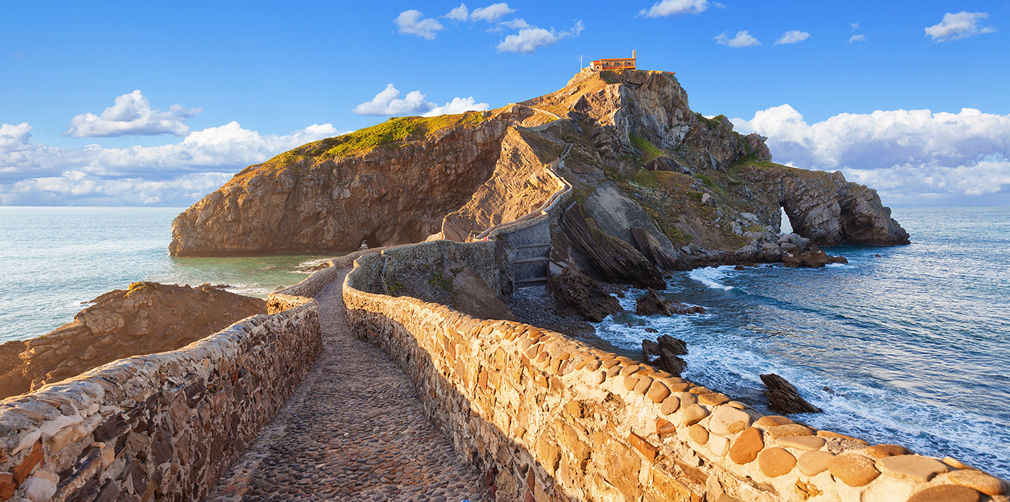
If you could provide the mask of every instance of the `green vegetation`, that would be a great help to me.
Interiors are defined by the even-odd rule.
[[[453,278],[444,275],[441,270],[437,270],[428,279],[429,285],[440,288],[446,291],[454,297],[456,293],[452,284]]]
[[[701,174],[699,174],[695,177],[702,181],[702,183],[706,186],[710,188],[717,188],[716,186],[708,176]]]
[[[388,290],[388,294],[395,297],[400,295],[406,288],[399,280],[394,280],[386,284]]]
[[[643,164],[654,160],[655,158],[667,156],[662,150],[652,144],[644,138],[632,134],[630,137],[632,143],[641,153],[641,161]]]

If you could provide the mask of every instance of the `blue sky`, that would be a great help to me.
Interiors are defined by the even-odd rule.
[[[693,0],[637,2],[516,2],[498,3],[375,2],[367,4],[340,2],[5,3],[0,25],[0,205],[188,205],[219,186],[238,170],[302,143],[379,123],[390,116],[494,108],[557,90],[579,69],[579,58],[620,57],[638,49],[639,68],[675,71],[697,112],[730,116],[739,130],[767,135],[775,160],[801,167],[843,171],[847,178],[878,188],[886,204],[899,205],[1010,205],[1010,2],[919,1],[915,2],[748,2]]]

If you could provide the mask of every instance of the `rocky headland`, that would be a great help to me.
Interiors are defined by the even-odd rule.
[[[47,384],[63,380],[110,362],[135,355],[159,353],[180,348],[205,337],[249,316],[266,313],[266,301],[228,292],[219,287],[208,285],[195,287],[168,285],[149,282],[133,283],[128,290],[115,290],[104,294],[93,300],[93,304],[76,314],[73,321],[45,335],[25,341],[13,341],[0,345],[0,399],[36,390]]]
[[[601,281],[662,288],[662,273],[718,264],[787,262],[799,266],[817,266],[818,260],[788,260],[819,246],[907,244],[910,239],[872,189],[845,180],[841,173],[813,171],[774,164],[762,136],[737,134],[726,117],[707,118],[690,110],[687,94],[672,73],[652,71],[591,72],[586,69],[558,91],[496,110],[430,118],[402,117],[346,135],[310,143],[242,171],[222,187],[189,208],[174,221],[170,251],[175,255],[216,255],[304,251],[349,252],[365,243],[370,247],[402,244],[440,238],[465,242],[489,227],[520,218],[544,202],[556,189],[546,169],[568,146],[572,150],[555,172],[573,186],[574,202],[563,211],[552,230],[552,260]],[[797,235],[780,238],[782,207]]]

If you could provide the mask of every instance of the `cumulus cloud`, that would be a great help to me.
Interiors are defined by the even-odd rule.
[[[791,106],[783,105],[757,112],[753,119],[731,119],[736,129],[746,133],[755,132],[768,137],[768,144],[776,161],[801,167],[832,171],[841,170],[848,179],[869,185],[897,200],[918,200],[930,196],[964,197],[1010,192],[1010,115],[990,114],[966,107],[956,114],[926,110],[876,111],[870,114],[840,114],[811,125]]]
[[[370,101],[357,105],[352,111],[357,114],[363,115],[382,116],[405,115],[420,115],[428,112],[438,105],[425,101],[424,96],[420,91],[413,91],[407,94],[406,99],[399,99],[400,93],[391,83]]]
[[[470,16],[471,21],[475,21],[482,20],[488,22],[493,22],[501,17],[510,13],[515,12],[515,9],[511,9],[506,3],[497,3],[484,7],[474,9]]]
[[[10,152],[23,149],[28,146],[31,136],[30,132],[32,128],[27,122],[18,125],[6,124],[0,125],[0,152]]]
[[[935,25],[925,28],[925,36],[931,36],[934,41],[941,42],[956,40],[971,37],[981,34],[996,32],[995,28],[989,27],[984,27],[978,24],[980,21],[986,19],[989,15],[984,12],[977,12],[971,13],[963,11],[956,14],[946,13],[941,22]]]
[[[735,37],[731,38],[728,37],[725,32],[715,37],[716,43],[719,44],[735,48],[742,48],[760,45],[760,42],[754,37],[750,35],[748,31],[744,30],[737,33]]]
[[[792,31],[785,32],[773,45],[791,44],[795,44],[810,38],[810,34],[806,32],[795,30],[790,30]]]
[[[279,153],[309,142],[340,134],[331,124],[314,124],[286,135],[264,135],[242,128],[236,121],[224,125],[190,133],[179,143],[150,147],[106,148],[94,144],[79,148],[58,148],[32,143],[30,139],[30,124],[0,125],[0,204],[90,204],[111,205],[148,204],[189,204],[215,189],[237,170],[248,165],[262,162]]]
[[[856,30],[860,27],[859,23],[849,23],[852,30]]]
[[[473,96],[466,98],[462,98],[456,97],[451,101],[440,107],[435,107],[423,115],[429,117],[447,114],[459,114],[468,111],[485,111],[489,109],[489,103],[477,103]]]
[[[186,119],[200,112],[201,108],[188,109],[178,104],[172,105],[169,112],[161,112],[151,108],[150,102],[138,89],[130,93],[116,97],[114,106],[106,108],[100,115],[89,113],[74,116],[67,134],[73,137],[112,137],[134,135],[150,135],[171,134],[183,137],[189,133],[189,128],[185,123]]]
[[[534,53],[539,48],[553,45],[562,39],[574,37],[578,36],[584,28],[584,23],[580,20],[569,30],[558,32],[553,29],[547,30],[533,26],[522,29],[516,34],[508,35],[497,47],[497,52],[517,52],[527,54]]]
[[[499,23],[499,27],[500,26],[507,28],[519,30],[532,27],[525,20],[521,18],[517,18],[510,21],[506,21]]]
[[[469,13],[469,11],[464,2],[461,5],[455,8],[451,9],[449,13],[443,17],[456,21],[462,22],[467,20]]]
[[[645,16],[653,18],[685,14],[698,14],[706,10],[709,6],[708,0],[662,0],[648,9],[642,9],[639,13],[640,16]],[[725,6],[719,4],[714,5],[721,8]]]
[[[864,42],[867,40],[865,36],[866,35],[860,34],[858,35],[854,35],[850,38],[848,42],[849,44],[857,42]]]
[[[423,14],[417,9],[404,11],[393,21],[399,28],[399,33],[418,36],[430,40],[435,39],[438,31],[446,29],[437,20],[430,18],[424,19]]]

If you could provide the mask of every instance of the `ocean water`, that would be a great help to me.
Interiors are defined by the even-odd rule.
[[[778,266],[735,270],[731,267],[707,268],[677,274],[668,281],[667,294],[676,300],[706,307],[707,314],[666,318],[619,314],[597,325],[598,335],[628,351],[640,351],[641,340],[658,336],[644,331],[650,327],[688,342],[686,378],[763,408],[761,373],[776,372],[793,383],[807,399],[825,413],[794,416],[800,421],[874,442],[903,444],[919,453],[940,457],[949,455],[1005,478],[1010,478],[1010,208],[947,208],[943,209],[895,209],[894,216],[911,235],[912,245],[886,248],[836,247],[827,252],[848,257],[849,264],[816,269],[791,269]],[[621,303],[634,312],[635,297],[645,292],[632,290]]]
[[[171,221],[183,208],[112,208],[0,207],[0,342],[33,338],[47,333],[73,319],[74,314],[86,307],[82,304],[114,289],[126,289],[132,281],[154,281],[172,284],[228,284],[231,292],[265,298],[274,288],[295,284],[307,276],[297,271],[330,257],[318,255],[296,255],[229,258],[175,258],[168,254]]]

